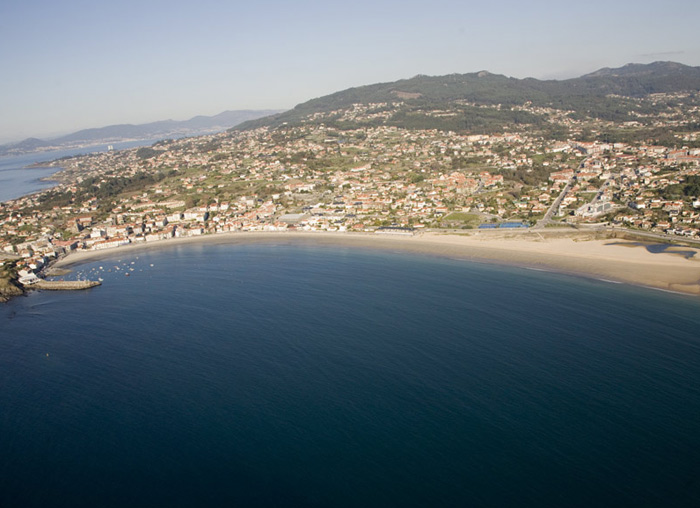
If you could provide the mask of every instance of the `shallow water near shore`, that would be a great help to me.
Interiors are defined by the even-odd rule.
[[[0,506],[498,506],[693,505],[700,502],[700,337],[700,303],[694,298],[551,273],[399,253],[334,246],[273,244],[183,245],[159,251],[137,251],[75,267],[73,277],[104,278],[102,287],[78,293],[32,293],[0,307]]]

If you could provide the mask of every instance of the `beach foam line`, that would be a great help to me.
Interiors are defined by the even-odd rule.
[[[697,296],[697,294],[695,293],[673,290],[657,287],[650,286],[646,285],[642,285],[641,287],[658,291],[684,296]]]

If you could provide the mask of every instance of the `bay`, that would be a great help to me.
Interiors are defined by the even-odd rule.
[[[102,260],[79,267],[73,277],[104,278],[103,286],[83,293],[33,293],[0,308],[0,506],[589,506],[604,505],[693,506],[700,502],[700,373],[699,302],[693,298],[550,273],[405,254],[300,243],[236,245],[185,245]]]
[[[0,202],[18,198],[54,186],[55,182],[50,181],[50,176],[58,172],[61,168],[51,167],[26,167],[56,160],[65,157],[91,153],[106,152],[111,145],[116,150],[152,145],[157,139],[150,140],[130,141],[106,144],[108,143],[76,148],[40,152],[11,156],[0,157]]]

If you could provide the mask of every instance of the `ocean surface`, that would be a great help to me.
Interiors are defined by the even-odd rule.
[[[395,252],[281,242],[243,245],[188,245],[122,254],[78,267],[72,277],[104,278],[103,286],[83,292],[35,292],[0,307],[0,507],[291,506],[333,507],[520,506],[555,507],[630,506],[700,506],[700,302],[696,298],[563,275]]]
[[[156,140],[141,140],[97,145],[86,147],[24,154],[15,156],[0,156],[0,202],[11,200],[54,186],[55,182],[44,180],[60,170],[55,167],[39,167],[27,168],[27,166],[53,161],[63,157],[107,151],[110,144],[116,150],[152,145]]]

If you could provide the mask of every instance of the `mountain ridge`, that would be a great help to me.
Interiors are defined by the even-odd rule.
[[[528,102],[539,106],[585,113],[594,116],[599,116],[614,113],[616,104],[615,96],[634,98],[644,97],[654,93],[670,93],[686,91],[700,92],[700,67],[694,67],[674,62],[655,62],[650,64],[629,64],[616,69],[605,68],[579,77],[563,80],[541,80],[534,78],[515,78],[483,70],[477,72],[439,76],[417,75],[411,78],[350,88],[304,102],[285,112],[242,123],[231,130],[244,130],[263,126],[276,127],[286,123],[292,124],[300,122],[305,116],[347,107],[353,104],[364,104],[403,101],[409,106],[445,104],[461,101],[481,106],[492,106],[497,105],[516,106]],[[621,120],[623,115],[610,114],[610,120]]]
[[[228,110],[216,115],[210,116],[199,115],[183,121],[170,120],[164,120],[142,124],[118,124],[95,128],[84,129],[65,135],[45,140],[31,137],[19,142],[0,145],[0,155],[30,153],[35,151],[102,142],[116,142],[134,139],[148,139],[161,137],[184,136],[205,134],[219,131],[223,131],[243,122],[278,113],[281,110]]]

